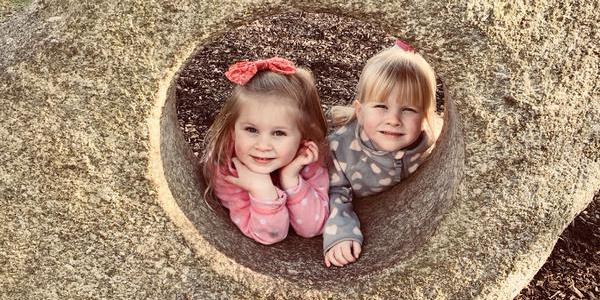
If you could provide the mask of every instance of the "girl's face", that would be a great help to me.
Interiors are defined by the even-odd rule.
[[[412,144],[420,136],[424,114],[420,108],[411,105],[401,104],[410,101],[403,101],[399,97],[398,89],[394,89],[387,99],[381,99],[384,101],[371,101],[362,104],[356,100],[354,104],[358,122],[362,127],[362,131],[373,143],[378,149],[391,152],[400,150]]]
[[[248,96],[244,95],[239,114],[234,126],[234,133],[235,155],[248,168],[255,173],[268,174],[287,165],[295,158],[302,136],[297,125],[297,110],[288,103],[292,101],[275,96]]]

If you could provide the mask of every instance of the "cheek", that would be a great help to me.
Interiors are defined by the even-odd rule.
[[[292,140],[285,144],[282,148],[283,155],[281,156],[284,156],[286,161],[291,162],[295,157],[298,151],[300,144],[300,140]]]
[[[246,153],[249,146],[248,145],[248,139],[239,134],[236,133],[234,137],[234,145],[236,156],[238,156],[242,155]]]
[[[369,114],[363,114],[363,121],[361,125],[367,130],[374,130],[377,126],[379,124],[379,120],[381,120],[381,116],[379,116],[375,113],[371,113]]]
[[[421,116],[417,116],[412,118],[411,118],[410,122],[411,126],[415,131],[419,131],[422,129],[423,119]]]
[[[356,116],[358,124],[362,126],[364,126],[365,122],[365,114],[364,109],[363,109],[359,111],[355,111]]]
[[[237,141],[234,146],[235,154],[235,156],[239,158],[241,155],[242,157],[243,151],[241,149],[240,145]]]

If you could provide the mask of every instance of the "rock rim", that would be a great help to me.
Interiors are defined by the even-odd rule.
[[[494,1],[459,1],[446,4],[423,2],[300,1],[160,2],[144,1],[79,3],[35,1],[22,10],[0,20],[0,136],[0,197],[2,230],[0,234],[0,260],[5,267],[0,274],[0,291],[9,298],[166,298],[190,296],[200,298],[353,298],[460,299],[465,298],[512,299],[540,268],[565,226],[589,203],[600,184],[600,125],[598,32],[592,30],[599,20],[596,2],[586,0],[576,5],[554,1],[525,6]],[[443,77],[455,105],[465,145],[461,180],[449,195],[453,204],[431,237],[413,255],[376,274],[365,275],[342,285],[323,288],[267,276],[237,263],[210,246],[187,218],[174,218],[173,195],[161,175],[167,172],[160,162],[160,119],[172,79],[197,47],[233,27],[266,14],[275,14],[294,9],[342,14],[379,24],[392,34],[413,40]]]

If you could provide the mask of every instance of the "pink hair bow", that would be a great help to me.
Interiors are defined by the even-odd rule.
[[[414,52],[415,50],[414,48],[407,43],[399,39],[395,42],[395,46],[399,47],[400,48],[405,51],[410,52]]]
[[[296,69],[293,63],[285,59],[276,57],[264,60],[238,62],[230,66],[228,70],[225,74],[230,81],[239,85],[244,85],[256,75],[258,71],[267,70],[277,73],[287,75],[295,73]]]

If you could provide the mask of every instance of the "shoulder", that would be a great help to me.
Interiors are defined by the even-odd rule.
[[[354,134],[354,130],[357,123],[356,119],[353,120],[335,129],[335,131],[329,135],[329,138],[338,138],[348,136],[353,136]]]
[[[351,142],[354,138],[354,133],[356,124],[356,120],[354,120],[338,128],[332,133],[327,137],[330,147],[333,152],[337,152],[339,150],[346,148]]]

